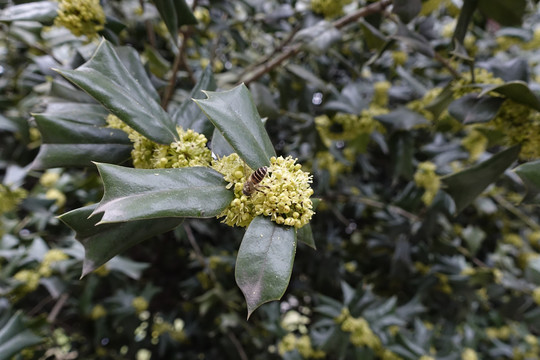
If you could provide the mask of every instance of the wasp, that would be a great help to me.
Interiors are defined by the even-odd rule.
[[[263,166],[254,171],[248,178],[244,184],[243,189],[243,194],[247,196],[253,195],[254,191],[260,191],[258,188],[259,184],[264,178],[268,172],[268,168],[265,166]]]

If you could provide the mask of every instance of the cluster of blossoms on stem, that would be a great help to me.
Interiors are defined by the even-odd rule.
[[[247,227],[255,217],[261,215],[268,216],[273,221],[279,224],[300,228],[308,223],[314,213],[310,196],[314,193],[311,188],[312,176],[301,170],[301,165],[296,163],[292,157],[271,157],[267,174],[258,185],[259,191],[255,191],[249,196],[244,195],[242,191],[245,183],[253,171],[240,158],[236,153],[212,162],[212,167],[223,175],[225,180],[229,182],[228,187],[233,189],[235,197],[229,205],[217,218],[224,217],[223,222],[231,226]]]
[[[339,316],[335,320],[336,323],[341,324],[341,329],[345,332],[351,333],[350,338],[350,342],[357,347],[366,347],[372,349],[374,353],[382,359],[387,360],[396,360],[403,359],[390,350],[385,348],[381,340],[373,331],[370,327],[368,322],[362,317],[353,317],[350,313],[348,308],[344,308]]]
[[[333,18],[338,16],[343,13],[343,7],[351,2],[351,0],[311,0],[311,3],[310,3],[312,11],[318,14],[322,15],[326,18]]]
[[[486,136],[480,131],[473,127],[471,127],[467,135],[461,142],[462,146],[470,153],[470,161],[476,161],[479,157],[486,149],[488,144],[488,140]]]
[[[372,102],[368,108],[361,111],[360,114],[354,114],[338,112],[331,117],[327,115],[320,115],[315,118],[316,127],[319,134],[325,145],[329,146],[332,140],[353,140],[365,135],[369,135],[375,131],[384,132],[384,128],[381,123],[373,117],[385,114],[389,112],[387,108],[388,100],[388,91],[391,85],[388,81],[374,83],[374,90]]]
[[[317,152],[315,158],[318,168],[327,170],[330,176],[330,184],[333,185],[335,184],[337,180],[339,175],[345,173],[352,171],[352,165],[354,162],[355,155],[353,147],[346,147],[343,151],[343,156],[350,164],[346,164],[336,159],[336,158],[331,152],[327,151],[323,151]]]
[[[427,205],[431,204],[436,194],[440,188],[441,182],[439,176],[435,173],[436,165],[431,162],[427,161],[419,164],[417,170],[414,175],[414,180],[417,186],[426,190],[422,196],[422,201]]]
[[[59,0],[58,14],[54,23],[57,26],[62,26],[66,28],[72,33],[77,36],[85,35],[89,38],[95,37],[99,31],[103,30],[106,18],[103,9],[100,4],[99,0]]]
[[[0,184],[0,215],[7,212],[11,211],[16,208],[19,203],[27,197],[28,193],[25,189],[21,188],[12,189],[4,184]]]
[[[281,339],[278,345],[278,351],[281,356],[283,356],[288,352],[296,350],[299,352],[303,359],[322,359],[326,358],[326,353],[319,349],[315,350],[311,344],[311,340],[309,336],[305,334],[297,337],[294,333],[289,333]]]
[[[68,259],[68,257],[62,250],[56,249],[50,249],[44,256],[38,268],[36,269],[23,269],[14,274],[13,278],[21,284],[14,289],[10,295],[14,301],[17,301],[25,296],[25,295],[34,291],[38,288],[40,279],[52,276],[54,270],[53,268],[55,263]]]
[[[107,122],[109,127],[119,129],[127,133],[129,138],[133,144],[133,149],[131,155],[133,163],[135,168],[155,169],[156,168],[179,168],[197,166],[209,166],[212,160],[211,151],[206,147],[207,141],[205,136],[190,129],[186,131],[180,127],[177,127],[178,140],[168,145],[158,144],[148,139],[134,130],[124,123],[114,115],[108,115]]]

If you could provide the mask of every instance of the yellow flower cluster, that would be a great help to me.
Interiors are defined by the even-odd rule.
[[[395,66],[402,66],[406,63],[408,59],[408,55],[406,52],[402,51],[392,51],[391,55]]]
[[[298,337],[291,333],[288,333],[278,344],[278,351],[281,356],[288,352],[292,351],[296,349],[304,359],[322,359],[326,357],[325,351],[320,350],[316,350],[312,348],[311,340],[308,335],[302,335]]]
[[[108,115],[107,120],[108,126],[112,128],[119,129],[127,133],[129,138],[133,144],[133,149],[131,153],[133,164],[135,168],[177,168],[199,166],[209,166],[212,159],[211,152],[206,146],[207,140],[205,136],[190,129],[186,131],[179,127],[177,129],[179,140],[168,145],[158,144],[148,139],[131,128],[114,115]]]
[[[488,140],[486,136],[482,132],[472,128],[468,133],[466,137],[462,139],[461,143],[463,147],[469,151],[470,155],[470,160],[474,162],[478,159],[481,154],[485,152],[488,144]]]
[[[22,296],[35,290],[36,290],[39,285],[40,276],[38,272],[31,270],[26,269],[18,272],[12,277],[23,284],[20,287],[16,288],[16,293]]]
[[[485,331],[487,337],[491,339],[497,339],[508,340],[510,337],[512,333],[512,329],[508,326],[503,326],[498,328],[494,327],[488,327]]]
[[[146,311],[149,305],[147,300],[144,297],[140,296],[136,296],[132,301],[132,305],[138,315],[144,311]]]
[[[316,161],[319,169],[327,170],[330,176],[330,184],[334,185],[339,175],[345,173],[352,171],[352,165],[354,163],[355,155],[353,147],[346,147],[343,151],[343,155],[351,164],[351,165],[344,164],[344,163],[338,160],[328,151],[323,151],[317,152],[316,157]]]
[[[520,158],[525,159],[536,159],[540,157],[540,113],[534,111],[529,107],[509,99],[506,99],[501,107],[495,119],[490,122],[494,127],[504,135],[508,145],[521,144]]]
[[[7,186],[3,184],[0,184],[0,215],[7,212],[11,211],[23,200],[27,197],[27,191],[22,188],[11,189]]]
[[[98,0],[59,0],[58,14],[54,22],[56,26],[62,26],[68,29],[72,33],[77,36],[85,35],[89,38],[95,37],[99,31],[103,30],[106,19],[105,14]]]
[[[384,128],[378,121],[374,119],[374,116],[385,114],[389,110],[379,107],[373,106],[362,111],[360,116],[352,114],[342,113],[341,112],[337,113],[331,118],[326,115],[322,115],[315,118],[316,127],[322,139],[328,147],[331,140],[352,140],[357,138],[361,135],[368,135],[377,130],[378,131],[383,132]]]
[[[504,84],[504,80],[500,78],[494,76],[494,74],[485,69],[481,68],[474,68],[474,80],[470,72],[466,72],[461,74],[461,78],[456,80],[452,82],[452,86],[453,96],[456,99],[460,98],[463,96],[472,92],[478,92],[482,89],[475,87],[471,86],[471,84],[484,84],[499,85]]]
[[[417,186],[421,188],[426,189],[422,197],[422,201],[427,205],[431,204],[436,194],[440,188],[441,182],[439,176],[435,173],[436,165],[431,162],[427,161],[419,164],[417,170],[414,175],[414,180]]]
[[[97,320],[98,319],[106,316],[107,314],[107,312],[104,306],[100,304],[98,304],[93,307],[90,314],[90,318],[93,320]]]
[[[50,188],[54,186],[56,184],[60,177],[60,173],[54,170],[48,170],[41,176],[39,182],[43,187]]]
[[[39,267],[38,272],[41,276],[46,277],[50,277],[52,274],[52,267],[51,269],[52,264],[68,259],[68,255],[59,249],[50,249],[45,255]]]
[[[235,197],[229,205],[217,218],[224,217],[223,222],[231,226],[237,226],[246,227],[257,216],[261,215],[268,216],[276,223],[300,228],[309,222],[313,214],[313,206],[310,196],[314,193],[311,188],[312,176],[301,170],[301,165],[296,163],[292,157],[271,157],[267,173],[258,186],[261,191],[256,191],[249,196],[243,194],[243,186],[253,171],[247,167],[236,153],[213,162],[212,167],[223,175],[225,180],[229,183],[227,187],[233,189]]]
[[[426,16],[439,9],[443,8],[447,6],[452,5],[452,1],[450,0],[428,0],[422,2],[422,6],[421,10],[420,15],[425,16]]]
[[[311,8],[313,12],[323,15],[326,18],[333,18],[338,16],[343,13],[343,7],[351,2],[351,0],[311,0]]]
[[[495,49],[495,53],[502,51],[506,51],[515,46],[525,51],[537,50],[540,46],[540,26],[534,29],[532,38],[528,41],[524,41],[521,37],[503,35],[496,38],[497,48]]]
[[[357,347],[367,347],[373,350],[381,359],[388,360],[398,360],[402,358],[388,349],[385,349],[379,337],[374,333],[365,319],[361,317],[356,318],[351,316],[349,309],[344,308],[339,316],[334,320],[341,325],[341,330],[351,333],[350,340],[353,345]]]
[[[532,295],[533,301],[538,305],[540,305],[540,287],[538,287],[533,290]]]
[[[186,335],[184,331],[184,321],[178,318],[174,320],[174,325],[160,317],[156,317],[152,326],[152,330],[151,335],[153,340],[157,340],[162,334],[166,333],[174,340],[178,342],[183,342],[187,339]]]
[[[411,101],[407,104],[407,108],[414,111],[419,113],[429,120],[433,120],[434,118],[433,114],[425,108],[429,105],[429,104],[435,100],[440,94],[444,88],[436,87],[426,92],[422,98],[415,100]]]
[[[478,360],[478,356],[475,350],[474,350],[470,348],[465,348],[463,352],[461,354],[461,359],[464,360]]]

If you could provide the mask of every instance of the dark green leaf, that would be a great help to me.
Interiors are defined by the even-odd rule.
[[[504,26],[520,26],[522,23],[522,19],[526,9],[527,4],[527,0],[479,0],[478,7],[481,12],[487,17],[494,20]]]
[[[165,218],[96,225],[101,220],[101,216],[90,216],[98,205],[94,204],[65,213],[59,217],[62,221],[76,232],[76,239],[81,242],[85,250],[85,256],[83,267],[82,276],[86,275],[105,263],[112,258],[136,244],[144,240],[173,229],[180,224],[183,220],[182,218]]]
[[[524,203],[533,204],[540,204],[540,160],[528,162],[517,167],[515,171],[520,177],[525,185],[526,186],[527,192],[523,200]]]
[[[21,313],[19,312],[11,317],[0,329],[0,360],[7,360],[12,359],[12,357],[20,353],[20,351],[26,348],[40,343],[43,340],[26,328],[23,322]]]
[[[502,85],[496,85],[483,88],[483,89],[479,96],[482,96],[491,92],[495,92],[501,94],[514,101],[533,108],[538,111],[540,111],[540,101],[538,97],[533,93],[525,82],[521,81],[511,81],[513,82],[508,82]]]
[[[452,88],[451,84],[450,84],[443,88],[442,92],[430,103],[424,108],[429,111],[434,115],[434,119],[438,119],[439,117],[448,107],[454,100],[453,94],[454,92]]]
[[[178,35],[178,29],[183,25],[192,25],[197,24],[197,20],[191,11],[191,9],[184,0],[153,0],[160,15],[167,27],[171,36],[175,43]]]
[[[266,217],[259,216],[254,219],[249,226],[242,241],[237,257],[235,273],[236,282],[242,291],[246,299],[248,310],[248,318],[256,308],[267,302],[280,299],[288,286],[292,270],[296,249],[296,233],[294,227],[279,226]]]
[[[206,218],[216,216],[232,201],[233,192],[228,190],[221,174],[209,168],[197,167],[174,169],[136,169],[100,163],[97,166],[104,184],[104,196],[94,214],[105,213],[99,224],[166,217],[193,217]]]
[[[369,23],[365,21],[360,22],[361,25],[363,36],[367,46],[371,50],[375,50],[380,51],[384,46],[388,40],[384,34],[379,31],[379,30]]]
[[[201,100],[194,100],[217,128],[232,147],[247,164],[251,169],[256,169],[263,166],[268,166],[270,157],[275,156],[275,151],[263,125],[262,121],[258,113],[249,91],[243,83],[233,89],[222,92],[205,92],[208,98]]]
[[[413,32],[407,28],[407,26],[401,23],[398,23],[398,34],[392,37],[399,42],[404,43],[409,46],[413,49],[426,56],[429,58],[433,58],[435,56],[435,52],[432,46],[429,42],[425,37],[418,33]]]
[[[464,2],[461,10],[459,16],[454,32],[453,39],[462,45],[468,29],[468,27],[473,17],[473,15],[478,5],[478,0],[464,0]]]
[[[227,156],[235,152],[234,151],[234,150],[225,139],[221,133],[215,128],[212,137],[210,146],[211,146],[212,151],[216,156],[220,157]]]
[[[64,77],[85,91],[106,107],[108,110],[141,134],[158,143],[169,144],[177,138],[175,125],[168,115],[161,107],[155,98],[155,94],[146,91],[146,86],[141,84],[141,80],[134,78],[128,69],[124,65],[110,43],[103,40],[93,56],[88,62],[75,70],[56,70]],[[134,64],[130,69],[137,68]]]
[[[250,90],[252,94],[253,99],[259,112],[262,117],[275,117],[279,115],[279,109],[276,103],[270,90],[267,86],[257,82],[250,83]]]
[[[32,169],[41,169],[68,166],[91,166],[93,161],[104,161],[114,163],[120,163],[125,161],[129,158],[132,145],[124,131],[105,127],[108,113],[101,105],[73,103],[56,103],[50,105],[45,113],[34,115],[41,134],[43,143],[32,165]]]
[[[465,124],[488,122],[496,116],[500,107],[504,101],[504,99],[499,97],[479,97],[475,94],[468,94],[452,102],[448,108],[449,113],[456,119]]]
[[[459,172],[442,178],[442,181],[445,186],[445,190],[453,199],[456,204],[456,213],[458,213],[473,201],[477,196],[481,194],[484,189],[498,178],[518,157],[520,150],[520,146],[515,146],[498,153],[489,159],[481,163]]]
[[[393,12],[398,15],[401,21],[405,23],[409,22],[417,16],[420,12],[422,8],[422,0],[393,0]]]
[[[51,24],[57,15],[58,3],[54,1],[41,1],[35,2],[21,4],[8,7],[0,13],[0,22],[26,21],[34,21],[47,24]]]
[[[529,82],[529,65],[526,59],[522,58],[515,58],[501,64],[499,63],[489,64],[488,69],[493,72],[494,76],[499,77],[508,82],[519,80],[518,81]]]
[[[201,99],[204,95],[203,91],[213,91],[216,89],[216,85],[211,67],[209,65],[201,74],[197,83],[190,93],[190,99],[187,100],[180,105],[173,114],[172,117],[175,123],[185,129],[191,129],[197,132],[204,134],[208,137],[210,136],[214,128],[202,111],[192,99]]]
[[[380,121],[394,130],[410,130],[419,125],[424,124],[428,122],[420,113],[413,111],[403,107],[397,110],[391,112],[387,114],[375,116],[376,119]]]
[[[316,246],[314,241],[313,234],[311,227],[309,223],[297,230],[297,239],[315,250],[316,250]]]

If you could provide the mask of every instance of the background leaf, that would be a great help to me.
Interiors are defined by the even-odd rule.
[[[20,351],[26,348],[41,343],[42,339],[26,328],[23,322],[21,313],[19,312],[11,317],[6,323],[1,324],[0,333],[0,360],[8,360],[20,353]]]
[[[109,113],[101,106],[96,104],[64,103],[50,104],[46,113],[36,114],[34,116],[42,137],[42,143],[39,152],[32,165],[32,169],[43,169],[64,166],[91,166],[93,161],[104,161],[112,163],[121,163],[129,159],[132,145],[124,131],[108,128],[105,119]]]
[[[409,22],[417,16],[420,12],[422,8],[422,0],[393,0],[393,12],[398,15],[401,21],[405,23]]]
[[[508,98],[521,104],[529,106],[533,108],[538,111],[540,111],[540,99],[533,93],[525,82],[521,81],[514,81],[499,85],[489,86],[485,87],[479,95],[479,97],[487,94],[490,92],[496,92],[505,96]]]
[[[155,94],[147,92],[140,80],[135,79],[124,65],[109,42],[102,40],[95,53],[89,61],[75,70],[56,70],[64,77],[85,91],[102,104],[112,113],[141,134],[157,143],[169,144],[177,138],[175,126],[171,119],[155,99]]]
[[[94,204],[67,212],[58,218],[76,232],[75,238],[81,242],[85,250],[85,256],[83,264],[82,278],[112,258],[138,243],[144,240],[173,229],[183,222],[183,218],[165,218],[133,221],[127,222],[104,224],[96,225],[101,219],[101,215],[89,217],[96,208],[98,204]]]
[[[524,183],[527,189],[527,192],[523,200],[524,203],[535,204],[540,204],[540,160],[537,160],[523,164],[515,168],[514,170],[520,177]]]
[[[197,24],[197,20],[191,11],[191,9],[184,0],[153,0],[154,3],[170,34],[175,44],[177,37],[179,28],[183,25],[193,25]]]
[[[221,174],[209,168],[201,167],[195,167],[175,169],[136,169],[100,163],[97,166],[104,183],[104,196],[94,213],[104,213],[100,223],[118,222],[166,217],[193,217],[206,218],[216,216],[232,201],[233,192],[225,188],[226,184]]]
[[[280,299],[288,286],[292,270],[296,249],[296,237],[294,227],[279,226],[266,217],[258,216],[250,224],[243,238],[237,257],[235,273],[236,282],[242,291],[246,299],[248,310],[248,318],[257,307],[267,302]]]
[[[497,114],[501,105],[504,101],[504,99],[499,97],[478,97],[477,94],[468,94],[452,102],[448,108],[449,113],[455,118],[465,124],[487,122],[492,120]]]
[[[190,129],[203,134],[209,138],[214,128],[210,121],[204,114],[196,103],[191,99],[199,99],[205,96],[204,95],[203,91],[212,91],[216,89],[216,83],[210,66],[207,66],[205,70],[202,72],[198,81],[191,91],[190,98],[183,102],[175,111],[172,116],[175,123],[185,129]]]
[[[478,5],[479,10],[487,17],[492,19],[504,26],[519,26],[522,24],[522,20],[527,4],[527,0],[479,0]]]
[[[209,98],[201,100],[194,100],[217,128],[232,147],[247,164],[252,169],[270,165],[269,159],[276,154],[249,92],[250,91],[242,84],[228,91],[218,92],[205,92]]]
[[[515,146],[498,153],[485,161],[462,171],[442,178],[442,181],[445,186],[445,190],[453,199],[456,204],[456,213],[458,213],[473,201],[486,187],[497,179],[517,158],[520,151],[520,146]]]
[[[57,15],[58,4],[54,1],[39,1],[37,2],[33,2],[20,4],[6,8],[0,14],[0,22],[27,21],[35,21],[47,24],[51,24]]]

